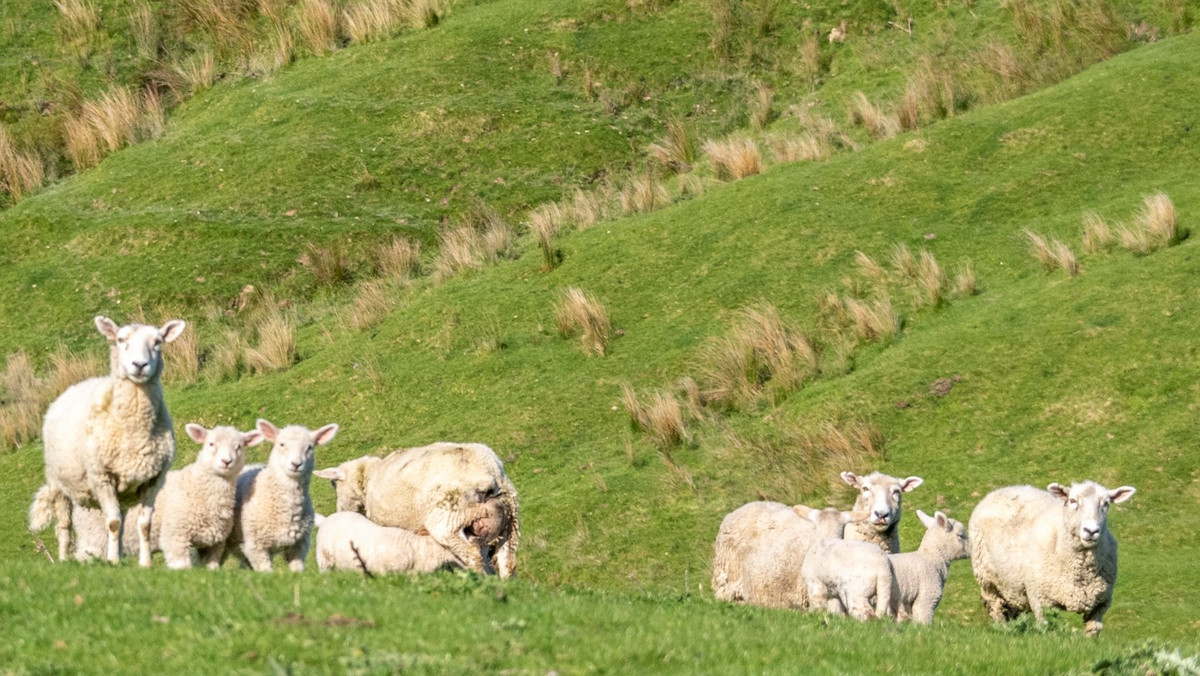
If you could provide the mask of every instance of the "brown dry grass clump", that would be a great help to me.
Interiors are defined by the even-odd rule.
[[[323,246],[312,243],[305,244],[305,252],[299,257],[298,262],[311,272],[319,287],[331,288],[347,284],[353,276],[350,266],[350,256],[346,246],[341,240],[334,240]]]
[[[389,37],[397,31],[403,20],[401,4],[394,0],[359,0],[356,2],[342,6],[339,18],[341,32],[350,43],[364,43]]]
[[[566,217],[563,209],[558,203],[552,202],[540,205],[529,213],[529,227],[543,255],[543,269],[548,271],[556,267],[559,261],[559,251],[555,248],[554,243],[563,227]]]
[[[41,377],[35,371],[32,361],[24,351],[17,351],[7,355],[4,370],[0,375],[0,449],[15,449],[40,436],[43,415],[50,403],[69,387],[88,378],[103,375],[106,363],[95,355],[79,355],[61,345],[50,357],[50,365]]]
[[[1135,215],[1131,225],[1120,230],[1121,245],[1136,254],[1142,255],[1177,244],[1181,239],[1181,234],[1178,228],[1176,210],[1170,198],[1164,192],[1143,197],[1143,208]]]
[[[68,155],[78,170],[96,165],[106,155],[132,143],[151,138],[162,129],[162,106],[157,96],[151,93],[140,95],[124,88],[118,88],[103,94],[100,98],[84,102],[77,112],[67,115],[64,121],[64,129]]]
[[[956,275],[954,283],[951,289],[952,295],[956,297],[968,297],[978,294],[977,281],[972,262],[970,259],[966,259],[961,266]]]
[[[182,333],[168,346],[162,351],[165,365],[165,378],[169,383],[183,385],[198,382],[201,367],[200,358],[200,340],[197,326],[193,323],[189,323],[186,330]],[[172,313],[162,313],[163,315],[178,316],[178,313]]]
[[[15,202],[40,187],[44,180],[44,167],[40,156],[35,153],[25,152],[17,148],[5,125],[0,121],[0,193],[8,193]]]
[[[99,35],[101,23],[99,11],[94,3],[87,0],[54,0],[54,5],[59,13],[59,19],[56,27],[59,43],[65,53],[75,56],[82,63],[86,63],[91,54],[93,46]]]
[[[1064,242],[1056,239],[1048,239],[1026,228],[1022,233],[1030,247],[1030,253],[1040,264],[1045,272],[1049,273],[1060,268],[1072,276],[1078,275],[1081,270],[1076,256]]]
[[[312,53],[317,56],[322,56],[335,49],[336,43],[337,24],[335,10],[328,0],[301,0],[298,6],[297,23],[297,30],[302,40]]]
[[[566,338],[578,336],[581,349],[588,355],[602,356],[606,354],[613,333],[610,319],[606,308],[596,297],[577,287],[571,287],[561,294],[555,305],[555,319],[560,335]]]
[[[901,129],[899,117],[895,114],[886,113],[876,106],[861,92],[855,92],[851,97],[848,107],[848,114],[852,124],[863,126],[873,139],[886,139],[894,137]]]
[[[707,403],[714,403],[734,408],[751,406],[764,399],[775,400],[801,387],[806,380],[816,375],[818,363],[817,348],[805,332],[791,323],[783,320],[774,305],[763,303],[740,310],[730,331],[724,335],[712,338],[701,347],[695,365],[702,399]]]
[[[620,191],[619,198],[622,213],[626,215],[650,212],[671,204],[670,194],[664,185],[652,174],[647,173],[641,176],[633,178]]]
[[[268,299],[264,302],[264,311],[256,323],[254,332],[257,338],[257,345],[246,347],[243,354],[243,363],[254,373],[270,373],[285,370],[296,362],[295,319]]]
[[[421,246],[419,241],[404,237],[394,237],[391,241],[380,247],[376,252],[377,268],[379,274],[383,277],[400,280],[408,280],[420,274],[421,268]]]
[[[683,407],[675,396],[669,392],[658,390],[641,399],[629,384],[622,384],[622,402],[629,415],[634,429],[643,433],[660,449],[667,449],[679,445],[689,438]]]
[[[686,126],[679,119],[672,119],[667,121],[666,134],[648,147],[649,154],[663,167],[675,173],[686,173],[690,171],[696,160],[696,150],[695,143]]]
[[[418,29],[435,27],[447,13],[447,4],[445,0],[410,0],[405,7],[405,20],[410,27]]]
[[[765,85],[759,84],[752,89],[747,106],[750,123],[752,128],[759,131],[764,130],[775,118],[773,89]]]
[[[761,153],[757,143],[754,139],[743,136],[734,136],[721,141],[709,140],[704,143],[702,149],[709,159],[715,174],[720,180],[739,180],[760,173],[763,169]]]
[[[350,312],[350,322],[356,329],[363,330],[371,327],[379,323],[395,305],[395,300],[392,292],[385,280],[370,280],[360,284]]]
[[[442,231],[439,236],[439,252],[434,264],[436,278],[444,279],[469,269],[479,269],[502,258],[509,258],[513,252],[513,231],[494,209],[484,203],[479,203],[459,219],[459,224]]]
[[[1083,228],[1082,245],[1085,252],[1091,254],[1101,253],[1110,249],[1115,245],[1117,238],[1113,230],[1101,215],[1093,211],[1085,211],[1083,215]]]
[[[775,136],[768,140],[776,162],[782,163],[808,161],[824,161],[832,157],[833,147],[828,138],[811,134],[804,134],[796,137],[788,136]]]

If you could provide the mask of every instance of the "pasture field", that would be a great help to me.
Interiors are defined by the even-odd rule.
[[[215,50],[219,78],[174,103],[158,136],[116,151],[81,172],[54,140],[72,103],[151,77],[122,28],[135,4],[106,0],[93,57],[68,56],[51,6],[0,9],[0,91],[3,101],[62,101],[47,109],[0,106],[18,146],[43,149],[47,184],[0,206],[0,577],[0,672],[199,671],[317,673],[467,672],[946,673],[1166,673],[1177,648],[1179,674],[1200,649],[1200,540],[1199,353],[1200,45],[1188,3],[1058,0],[1076,22],[1031,48],[1029,3],[732,3],[729,43],[721,42],[721,3],[506,0],[451,3],[439,23],[315,56],[303,50],[272,74],[246,73],[236,52]],[[171,344],[165,391],[183,464],[196,456],[182,424],[340,423],[337,439],[318,451],[318,467],[438,440],[482,441],[497,450],[521,495],[522,535],[517,582],[458,575],[369,579],[352,574],[253,574],[232,564],[217,572],[48,562],[25,525],[30,499],[44,478],[35,404],[69,361],[94,372],[106,361],[94,314],[119,321],[186,319],[194,342]],[[968,561],[954,563],[934,628],[865,623],[718,603],[709,591],[713,539],[723,515],[752,499],[848,507],[853,497],[837,472],[878,470],[926,479],[906,500],[901,543],[910,551],[921,539],[915,508],[966,520],[981,497],[997,486],[1090,480],[1139,491],[1109,515],[1122,560],[1115,599],[1099,639],[1084,639],[1077,616],[994,628],[983,612]],[[694,145],[746,135],[763,149],[762,171],[735,181],[697,150],[687,171],[651,159],[679,122]],[[956,91],[947,110],[917,106],[917,124],[876,135],[854,91],[894,113],[920,73]],[[748,321],[770,315],[812,347],[729,368],[723,356]],[[555,315],[570,287],[602,303],[611,325],[601,354],[588,354]],[[1160,248],[1133,251],[1119,243],[1154,194],[1169,196],[1180,233]],[[571,213],[541,247],[533,209],[591,197],[607,202],[594,225]],[[500,222],[510,238],[466,267],[448,263],[457,227],[485,236]],[[628,394],[676,402],[679,425],[632,424]],[[1039,263],[1027,232],[1062,241],[1074,254],[1078,275]],[[1005,92],[978,48],[1007,45],[1019,68]],[[388,248],[400,236],[421,246],[419,266],[390,273]],[[819,161],[784,161],[786,142],[821,137],[830,145]],[[1088,212],[1102,217],[1115,237],[1088,249]],[[855,307],[891,309],[880,326],[857,324]],[[198,54],[211,36],[195,28],[178,47]],[[317,511],[334,509],[329,483],[315,481]],[[844,44],[824,38],[843,19],[850,19]],[[937,70],[943,63],[982,63],[981,69]]]

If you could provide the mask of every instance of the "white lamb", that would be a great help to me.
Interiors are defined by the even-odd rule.
[[[918,551],[889,555],[897,586],[893,595],[893,602],[896,607],[896,620],[901,621],[911,619],[915,622],[928,625],[933,623],[935,612],[942,598],[950,561],[969,557],[969,545],[964,525],[937,510],[932,517],[917,509],[916,515],[927,528]]]
[[[808,552],[800,572],[808,593],[809,607],[814,610],[824,609],[838,615],[848,614],[858,620],[867,620],[876,617],[882,618],[891,616],[895,579],[888,556],[881,548],[870,542],[835,539],[822,539]]]
[[[859,490],[853,511],[866,511],[871,515],[867,522],[853,524],[846,532],[845,540],[872,542],[882,548],[886,553],[900,553],[899,523],[901,518],[902,495],[915,489],[923,483],[923,478],[913,476],[901,479],[876,472],[864,477],[860,477],[851,472],[842,472],[841,476],[847,484]]]
[[[1117,573],[1117,542],[1107,527],[1107,514],[1111,504],[1124,502],[1134,496],[1136,489],[1126,485],[1112,491],[1090,480],[1067,487],[1051,482],[1046,492],[1030,486],[1014,486],[999,489],[985,496],[973,512],[969,522],[972,565],[985,607],[995,622],[1010,619],[1031,610],[1038,622],[1043,622],[1045,608],[1060,608],[1083,616],[1086,635],[1094,636],[1101,632],[1104,616],[1110,606]]]
[[[384,574],[396,572],[426,572],[464,568],[464,562],[429,536],[422,536],[401,528],[380,526],[357,512],[338,512],[326,517],[317,516],[316,557],[319,570],[361,570],[374,574]]]
[[[316,446],[326,444],[333,440],[338,430],[338,424],[328,424],[314,431],[298,425],[290,425],[281,429],[264,419],[259,419],[256,426],[266,439],[274,443],[267,464],[247,467],[238,478],[233,528],[228,544],[238,555],[256,571],[267,572],[272,571],[272,555],[282,553],[292,571],[301,573],[310,544],[314,519],[314,512],[309,492]]]
[[[811,547],[825,537],[841,537],[845,523],[866,518],[866,513],[843,513],[833,509],[815,510],[802,505],[790,506],[773,502],[751,502],[725,516],[715,540],[712,587],[715,597],[720,600],[744,602],[767,607],[787,607],[801,609],[807,607],[807,590],[798,574]],[[810,516],[826,514],[825,528],[819,528]],[[829,514],[841,514],[838,527],[833,529]]]
[[[120,559],[120,537],[127,509],[135,503],[143,507],[137,519],[140,566],[151,565],[150,528],[154,500],[174,457],[175,443],[172,422],[163,399],[161,384],[163,343],[174,341],[187,326],[182,320],[172,320],[160,327],[135,324],[119,327],[107,317],[97,316],[94,321],[99,332],[112,343],[109,376],[85,380],[69,388],[49,406],[44,418],[43,431],[46,484],[38,490],[30,509],[30,528],[35,531],[45,529],[55,519],[60,562],[70,554],[72,504],[90,507],[98,504],[104,516],[107,533],[106,559],[115,563]]]
[[[459,557],[469,569],[482,573],[498,572],[504,578],[515,575],[519,527],[519,508],[516,489],[505,473],[503,464],[492,449],[483,444],[440,442],[425,446],[396,451],[383,458],[366,457],[348,461],[336,467],[318,471],[315,475],[331,480],[337,495],[337,510],[360,512],[377,524],[428,533],[433,539]]]
[[[201,562],[211,569],[219,568],[225,551],[225,542],[233,528],[233,510],[238,475],[246,461],[246,448],[259,443],[264,439],[260,431],[240,432],[235,427],[215,427],[209,430],[193,422],[183,426],[190,437],[201,445],[195,461],[183,468],[167,472],[167,479],[154,501],[154,513],[150,521],[150,550],[162,552],[169,569],[192,568],[192,550],[197,550]],[[76,536],[75,558],[81,560],[102,555],[105,537],[104,516],[99,510],[76,507],[72,513]],[[137,540],[133,533],[126,529],[121,544],[127,551]],[[129,511],[130,519],[142,511],[139,506]]]

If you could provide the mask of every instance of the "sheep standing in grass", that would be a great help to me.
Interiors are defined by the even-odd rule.
[[[867,511],[870,515],[868,521],[854,524],[846,531],[845,540],[864,541],[876,544],[887,553],[900,553],[899,525],[901,514],[902,495],[915,489],[923,483],[923,478],[913,476],[902,479],[875,472],[862,478],[851,472],[842,472],[841,477],[849,485],[859,490],[853,511]]]
[[[247,467],[237,479],[234,525],[228,544],[247,563],[256,571],[270,572],[273,554],[282,552],[292,571],[301,573],[310,544],[314,519],[314,512],[309,492],[316,446],[326,444],[333,440],[338,430],[338,424],[330,424],[313,431],[296,424],[280,429],[265,419],[258,419],[257,428],[273,445],[267,464]]]
[[[824,537],[841,537],[845,523],[865,518],[865,513],[843,513],[836,510],[813,510],[801,504],[793,507],[773,502],[753,502],[742,506],[725,517],[720,527],[714,546],[712,590],[718,600],[744,602],[767,607],[787,607],[801,609],[807,607],[807,592],[799,573],[810,547]],[[833,528],[830,516],[834,511],[841,516],[838,527]],[[812,515],[823,515],[826,528],[820,529]]]
[[[85,380],[69,388],[49,406],[44,418],[43,431],[46,484],[38,490],[30,510],[30,527],[37,532],[55,520],[60,562],[70,554],[72,504],[91,507],[98,504],[104,516],[107,533],[106,559],[113,563],[119,561],[124,514],[134,503],[142,505],[137,519],[140,566],[151,564],[150,529],[154,500],[175,455],[174,429],[162,395],[163,344],[175,340],[187,326],[182,320],[172,320],[160,327],[135,324],[120,327],[104,316],[94,318],[98,331],[112,343],[109,376]]]
[[[1095,636],[1102,630],[1104,616],[1110,606],[1117,573],[1117,542],[1107,527],[1107,514],[1111,504],[1126,502],[1137,490],[1125,485],[1112,491],[1090,480],[1067,487],[1052,482],[1045,492],[1031,486],[1014,486],[999,489],[985,496],[973,512],[968,524],[972,564],[985,608],[994,621],[1010,619],[1031,610],[1038,622],[1043,622],[1045,608],[1059,608],[1083,615],[1086,635]]]
[[[969,556],[969,546],[966,532],[963,524],[938,511],[932,517],[917,509],[916,514],[927,529],[918,551],[889,555],[897,586],[893,601],[896,607],[896,620],[901,621],[911,619],[915,622],[928,625],[933,623],[935,611],[942,597],[950,562]]]
[[[325,517],[317,516],[316,555],[319,571],[338,570],[360,570],[373,574],[383,574],[395,572],[427,572],[464,568],[463,561],[428,535],[422,536],[401,528],[379,526],[359,513],[344,511]]]
[[[800,574],[807,589],[810,609],[825,609],[836,615],[848,614],[858,620],[891,616],[896,582],[888,555],[876,545],[870,542],[835,539],[823,539],[814,545],[805,558]]]
[[[211,569],[218,568],[222,560],[226,541],[232,531],[237,479],[244,466],[245,448],[261,443],[263,436],[258,430],[243,433],[233,427],[223,426],[210,429],[190,423],[184,427],[191,438],[202,445],[196,460],[182,469],[170,471],[155,500],[150,533],[151,551],[162,551],[168,567],[174,569],[190,568],[193,564],[192,551],[197,550],[201,562]],[[104,529],[102,513],[95,509],[76,508],[73,514],[77,537],[76,558],[83,560],[91,556],[99,556],[103,549]],[[125,549],[131,547],[130,531],[126,531],[123,541]],[[128,515],[140,512],[140,507],[134,507]]]
[[[439,442],[431,445],[396,451],[384,458],[366,457],[348,461],[336,467],[318,471],[316,475],[333,481],[339,511],[356,511],[380,525],[427,533],[437,542],[460,558],[469,569],[482,573],[498,572],[502,578],[515,575],[519,525],[519,510],[516,489],[505,473],[503,464],[492,449],[482,444]]]

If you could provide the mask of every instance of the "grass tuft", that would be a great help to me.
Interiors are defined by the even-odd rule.
[[[1072,276],[1078,275],[1081,269],[1075,255],[1065,243],[1056,239],[1048,239],[1026,228],[1022,233],[1030,247],[1030,253],[1040,264],[1045,272],[1049,273],[1061,268]]]
[[[561,254],[553,245],[563,227],[566,217],[564,211],[558,203],[551,202],[540,205],[529,214],[529,227],[543,255],[543,269],[549,271],[558,265],[561,259]]]
[[[690,171],[696,160],[696,150],[694,141],[686,126],[679,119],[672,119],[667,122],[666,134],[648,147],[649,154],[663,167],[675,173],[686,173]]]
[[[1100,214],[1090,210],[1083,213],[1083,228],[1082,245],[1085,252],[1091,254],[1096,254],[1109,250],[1115,245],[1117,237],[1113,230]]]
[[[650,393],[644,400],[627,384],[622,384],[622,402],[631,419],[633,428],[642,432],[660,449],[667,449],[680,445],[689,438],[683,407],[680,402],[672,393],[659,390]]]
[[[243,360],[247,368],[254,373],[271,373],[285,370],[296,362],[295,319],[289,314],[284,312],[269,296],[262,303],[264,310],[254,327],[258,345],[246,347],[243,354]]]
[[[26,152],[17,148],[5,125],[0,121],[0,193],[8,193],[14,202],[39,188],[45,180],[42,158],[34,152]]]
[[[695,363],[702,400],[731,408],[746,408],[766,399],[774,402],[802,386],[807,379],[816,375],[819,360],[816,346],[800,328],[783,320],[774,305],[765,302],[739,311],[731,328],[726,334],[709,339],[700,349]]]
[[[744,136],[734,136],[721,141],[709,140],[704,143],[702,149],[709,159],[715,174],[720,180],[739,180],[760,173],[763,168],[761,153],[758,144],[754,139]]]
[[[337,25],[335,11],[329,0],[301,0],[298,6],[297,29],[300,36],[304,43],[315,56],[323,56],[335,49]]]
[[[581,349],[588,355],[604,356],[607,352],[613,333],[610,319],[606,308],[596,297],[577,287],[570,287],[561,294],[554,308],[556,325],[560,334],[566,338],[578,336]]]
[[[421,246],[419,241],[403,237],[394,237],[391,241],[381,246],[376,252],[376,268],[379,275],[388,278],[400,280],[408,280],[420,274],[421,270]]]
[[[848,107],[848,114],[852,124],[863,126],[871,137],[877,139],[886,139],[894,137],[901,130],[900,119],[896,114],[887,114],[870,102],[866,95],[860,91],[852,94]]]

